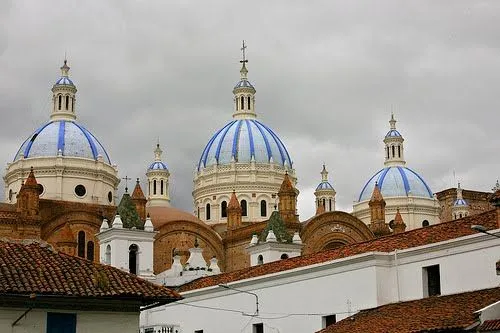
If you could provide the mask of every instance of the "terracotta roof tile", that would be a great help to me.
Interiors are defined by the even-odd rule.
[[[500,319],[495,319],[497,320],[487,320],[482,323],[478,328],[478,331],[481,332],[496,331],[500,330]]]
[[[144,194],[140,185],[139,179],[137,179],[136,184],[133,191],[131,198],[134,200],[146,200],[146,198]]]
[[[285,173],[285,175],[279,191],[280,192],[294,192],[294,188],[292,184],[289,176],[288,173]]]
[[[229,210],[235,210],[240,211],[241,209],[240,203],[238,201],[236,196],[235,191],[233,191],[228,205],[227,208]]]
[[[148,303],[160,301],[174,301],[181,298],[179,294],[165,287],[156,285],[147,281],[113,267],[95,263],[91,261],[57,252],[48,244],[35,241],[12,241],[0,240],[0,294],[16,295],[20,296],[34,294],[41,295],[96,298],[135,299]]]
[[[500,299],[500,287],[444,296],[435,296],[412,301],[394,303],[367,310],[363,310],[358,313],[320,331],[317,333],[363,333],[367,332],[376,333],[390,333],[394,332],[403,333],[457,331],[462,332],[464,328],[478,322],[479,318],[475,312],[489,305],[494,303]]]
[[[489,230],[497,228],[497,214],[496,210],[491,210],[483,213],[448,222],[438,224],[376,239],[364,242],[351,244],[340,247],[311,254],[287,259],[230,272],[201,278],[186,284],[180,288],[180,292],[202,288],[265,275],[338,259],[373,251],[382,252],[393,252],[396,248],[400,250],[453,239],[459,237],[477,233],[471,229],[471,225],[476,224],[482,225]]]

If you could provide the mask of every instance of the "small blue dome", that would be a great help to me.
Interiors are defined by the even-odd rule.
[[[377,183],[384,198],[389,197],[398,197],[413,196],[417,197],[434,198],[431,190],[422,177],[412,170],[406,167],[398,166],[393,167],[387,167],[381,170],[371,177],[362,190],[358,199],[359,202],[370,199],[376,182]]]
[[[333,186],[327,181],[323,181],[317,186],[316,191],[323,190],[334,190]]]
[[[241,80],[235,85],[234,89],[241,88],[251,88],[255,89],[251,83],[247,80]]]
[[[251,161],[253,157],[257,163],[269,163],[271,158],[277,163],[291,167],[292,163],[291,159],[284,145],[275,133],[265,125],[254,119],[241,119],[231,121],[216,133],[209,141],[202,153],[198,166],[198,171],[202,168],[217,164],[229,164],[233,160],[240,163],[246,163]]]
[[[154,161],[148,168],[148,170],[168,170],[166,164],[160,161]]]
[[[111,164],[108,154],[100,143],[87,129],[73,121],[58,120],[49,122],[38,129],[24,142],[16,154],[14,161],[19,160],[23,154],[24,158],[41,157],[46,157],[57,156],[59,151],[64,156],[79,157],[97,160],[100,154],[106,163]]]
[[[391,130],[387,133],[385,137],[387,138],[390,137],[401,137],[403,136],[399,133],[400,132],[394,129]]]
[[[467,202],[463,199],[456,199],[453,205],[456,207],[459,206],[467,206]]]
[[[74,85],[74,84],[71,79],[67,78],[69,77],[61,76],[55,83],[55,85]]]

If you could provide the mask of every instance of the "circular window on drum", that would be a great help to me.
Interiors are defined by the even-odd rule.
[[[80,184],[75,187],[75,194],[79,197],[84,197],[86,193],[86,189],[85,186]]]
[[[113,195],[111,191],[109,191],[108,194],[108,202],[111,203],[112,203],[113,199]]]

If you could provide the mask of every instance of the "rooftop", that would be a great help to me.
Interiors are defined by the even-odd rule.
[[[317,333],[362,333],[368,332],[377,333],[387,333],[396,332],[400,333],[411,332],[461,332],[473,324],[479,324],[478,314],[474,312],[500,300],[500,288],[495,288],[443,296],[435,296],[412,301],[393,303],[362,311],[322,330]]]
[[[391,252],[397,249],[401,250],[410,248],[444,241],[476,233],[470,226],[475,224],[484,226],[487,230],[497,229],[497,210],[492,210],[483,213],[448,222],[438,224],[376,239],[364,242],[351,244],[340,247],[311,254],[278,261],[208,277],[201,278],[193,281],[179,288],[181,292],[203,288],[261,276],[334,260],[370,252]]]
[[[39,300],[48,299],[68,299],[68,303],[85,300],[99,300],[107,302],[117,301],[121,302],[132,301],[144,305],[160,302],[164,304],[181,299],[180,295],[165,287],[156,285],[119,269],[106,265],[99,264],[88,260],[58,252],[46,243],[32,240],[14,241],[5,239],[0,241],[0,304],[7,302],[6,298]]]

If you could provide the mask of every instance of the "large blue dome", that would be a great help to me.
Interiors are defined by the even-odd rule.
[[[371,177],[365,185],[360,193],[358,201],[360,202],[370,199],[376,182],[377,183],[384,198],[389,197],[403,197],[410,196],[432,198],[433,195],[431,190],[422,177],[412,170],[406,167],[400,166],[396,166],[392,167],[387,167],[381,170]]]
[[[246,163],[251,161],[253,157],[257,163],[268,163],[272,160],[277,163],[291,167],[292,163],[291,159],[284,145],[275,133],[265,125],[254,119],[239,119],[230,122],[217,132],[209,141],[202,153],[198,166],[198,171],[202,168],[217,164],[229,164],[233,160],[240,163]]]
[[[57,120],[49,122],[38,129],[26,139],[16,154],[14,161],[19,160],[23,155],[25,158],[38,157],[46,157],[57,156],[59,151],[64,156],[79,157],[97,160],[100,154],[106,163],[111,164],[108,154],[100,143],[87,129],[73,121],[65,120]]]

